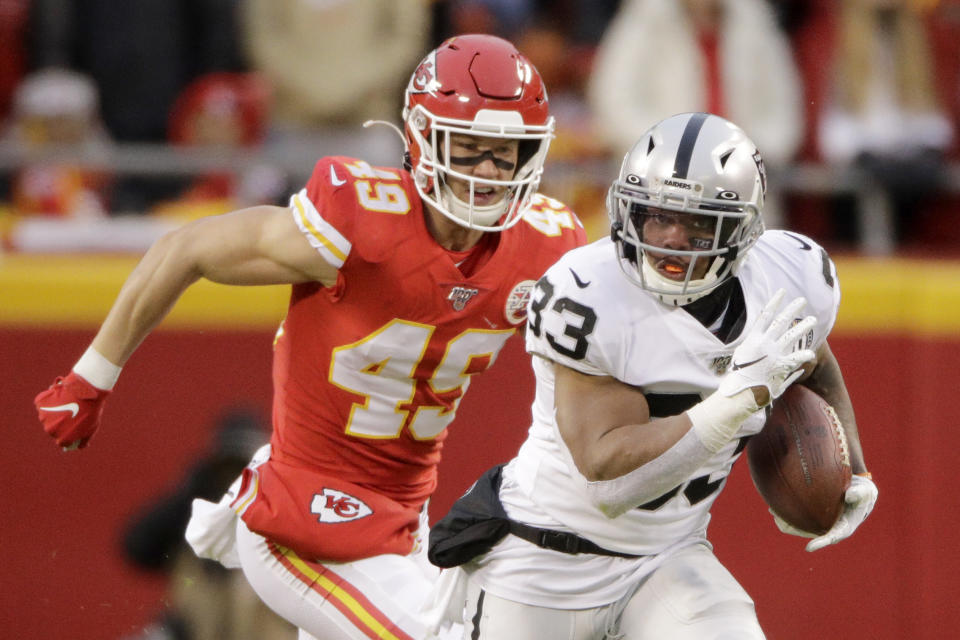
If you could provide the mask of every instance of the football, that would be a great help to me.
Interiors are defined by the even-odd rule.
[[[851,467],[846,437],[833,408],[816,393],[801,385],[791,385],[775,402],[762,430],[751,438],[747,446],[748,466],[753,483],[772,511],[792,526],[812,534],[821,535],[830,529],[842,512],[844,494],[851,482]]]

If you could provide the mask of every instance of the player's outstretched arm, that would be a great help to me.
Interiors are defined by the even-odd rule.
[[[120,369],[147,335],[167,314],[185,290],[201,277],[220,283],[240,285],[281,284],[314,280],[330,285],[336,281],[336,269],[325,262],[301,234],[288,209],[280,207],[261,206],[194,221],[160,239],[145,255],[126,281],[90,347],[68,375],[60,378],[34,399],[39,418],[46,432],[64,448],[80,448],[86,445],[98,427],[105,400],[119,376]]]
[[[262,206],[197,220],[163,237],[150,249],[127,279],[91,346],[113,363],[122,366],[145,337],[167,314],[189,285],[201,278],[224,284],[241,285],[286,284],[314,280],[330,284],[335,281],[336,270],[325,262],[300,233],[287,208]]]

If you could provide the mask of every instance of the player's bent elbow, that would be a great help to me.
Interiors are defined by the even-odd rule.
[[[595,452],[589,451],[579,453],[571,452],[572,457],[579,473],[589,482],[600,482],[612,480],[621,475],[623,472],[614,468],[612,461],[607,458],[596,455]]]
[[[581,477],[586,497],[592,506],[610,518],[618,517],[630,507],[623,507],[620,503],[620,498],[612,488],[616,483],[617,474],[613,473],[611,466],[600,459],[571,452],[571,458],[575,469],[570,470]]]
[[[168,260],[172,259],[183,265],[189,265],[194,268],[198,261],[199,250],[195,231],[197,222],[189,223],[162,236],[153,246],[151,250]]]
[[[154,243],[141,261],[138,270],[145,274],[149,272],[151,281],[163,281],[184,288],[202,277],[201,264],[203,247],[198,245],[190,230],[192,223],[167,233]]]
[[[590,482],[610,482],[615,481],[624,476],[643,466],[658,456],[661,452],[657,450],[638,447],[629,447],[623,443],[609,444],[595,443],[578,452],[571,451],[573,459],[580,473]]]
[[[603,482],[613,480],[622,474],[613,472],[609,465],[598,464],[593,466],[583,473],[584,477],[590,482]]]

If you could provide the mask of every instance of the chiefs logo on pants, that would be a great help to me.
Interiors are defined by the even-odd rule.
[[[359,486],[311,469],[288,464],[272,459],[260,465],[252,465],[244,470],[239,494],[231,505],[251,530],[273,542],[293,550],[303,558],[332,562],[346,562],[382,554],[406,555],[412,551],[419,522],[419,511],[402,505],[386,497]]]

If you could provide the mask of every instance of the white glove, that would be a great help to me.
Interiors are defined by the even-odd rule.
[[[772,509],[768,509],[769,513],[773,516],[775,524],[782,533],[795,536],[809,538],[816,538],[817,535],[797,528],[787,522],[777,515]]]
[[[871,513],[878,496],[878,489],[868,475],[854,475],[844,497],[844,510],[839,519],[829,531],[809,542],[806,547],[807,551],[812,552],[836,543],[850,536],[867,517]]]
[[[743,341],[734,351],[730,367],[721,380],[718,391],[722,395],[731,397],[748,388],[761,386],[767,388],[771,400],[780,396],[787,387],[803,373],[802,365],[816,357],[811,349],[797,349],[800,340],[816,323],[814,316],[808,316],[791,327],[790,323],[794,320],[806,304],[804,297],[795,298],[775,317],[786,291],[780,289],[767,304],[753,325],[747,332]]]

